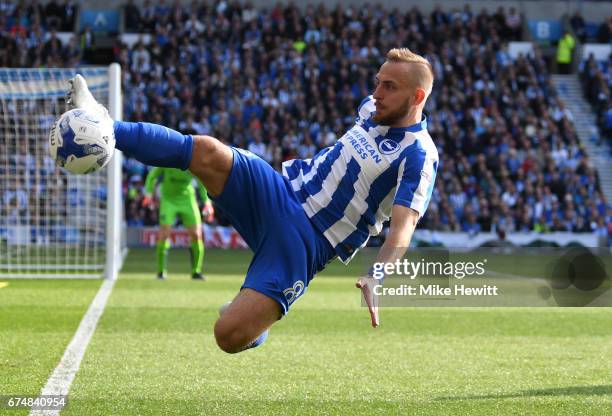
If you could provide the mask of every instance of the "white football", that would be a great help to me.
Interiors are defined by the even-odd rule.
[[[111,159],[115,145],[114,131],[112,121],[96,113],[82,109],[74,109],[66,112],[56,121],[49,134],[49,149],[50,155],[57,165],[62,167],[73,173],[86,174],[97,171],[105,166]]]

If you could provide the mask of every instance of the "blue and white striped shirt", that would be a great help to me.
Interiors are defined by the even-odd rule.
[[[427,124],[425,116],[421,122],[405,128],[393,128],[378,125],[371,119],[375,112],[374,99],[370,95],[360,103],[355,125],[331,147],[323,149],[310,160],[291,160],[283,163],[283,174],[290,182],[294,192],[311,221],[326,237],[344,263],[348,263],[358,250],[366,244],[370,236],[379,234],[385,221],[389,219],[394,203],[417,210],[420,218],[424,215],[433,191],[438,163],[438,152],[427,130]]]

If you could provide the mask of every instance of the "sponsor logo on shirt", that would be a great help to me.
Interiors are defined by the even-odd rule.
[[[388,139],[385,139],[380,142],[378,146],[381,153],[385,155],[390,155],[395,153],[400,150],[400,145],[396,142],[392,140]]]
[[[373,145],[369,143],[368,138],[362,134],[355,127],[347,132],[349,142],[353,147],[359,155],[362,160],[364,160],[370,157],[374,160],[376,164],[380,163],[382,160],[381,156],[378,153]]]

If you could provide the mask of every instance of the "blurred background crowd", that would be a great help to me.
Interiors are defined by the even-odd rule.
[[[431,230],[476,232],[551,231],[595,232],[606,236],[612,228],[611,211],[600,188],[599,179],[577,137],[572,114],[558,98],[549,73],[549,65],[536,46],[533,56],[511,59],[506,43],[522,38],[522,18],[515,9],[473,10],[468,6],[446,11],[438,7],[426,15],[414,7],[405,13],[373,4],[360,8],[319,5],[300,8],[291,3],[256,9],[250,2],[195,2],[185,5],[159,1],[137,6],[130,0],[124,7],[125,30],[146,35],[131,47],[118,41],[113,50],[123,69],[124,113],[125,120],[161,123],[185,133],[209,134],[233,145],[248,149],[279,169],[283,160],[311,157],[322,148],[332,145],[354,122],[359,102],[373,91],[373,79],[389,48],[404,45],[428,58],[436,74],[434,90],[425,109],[430,133],[440,152],[439,175],[428,212],[420,225]],[[25,6],[0,1],[0,66],[74,66],[87,61],[87,51],[95,46],[95,37],[87,29],[63,47],[54,31],[69,29],[78,6],[76,1],[50,2],[43,7],[34,1]],[[606,63],[588,61],[581,64],[581,76],[589,102],[593,104],[601,129],[600,142],[609,142],[612,132],[612,103],[610,93],[612,60]],[[144,180],[149,168],[130,158],[123,165],[127,221],[133,225],[156,225],[157,205],[144,197]],[[597,34],[610,40],[611,19],[605,21]]]

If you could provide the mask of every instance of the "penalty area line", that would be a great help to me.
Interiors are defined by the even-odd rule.
[[[56,395],[67,396],[70,390],[71,385],[80,367],[81,362],[99,320],[104,311],[108,299],[116,281],[115,279],[105,279],[81,321],[75,334],[65,351],[59,363],[51,375],[46,384],[41,391],[40,396]],[[61,410],[31,410],[29,416],[56,416],[60,414]]]

